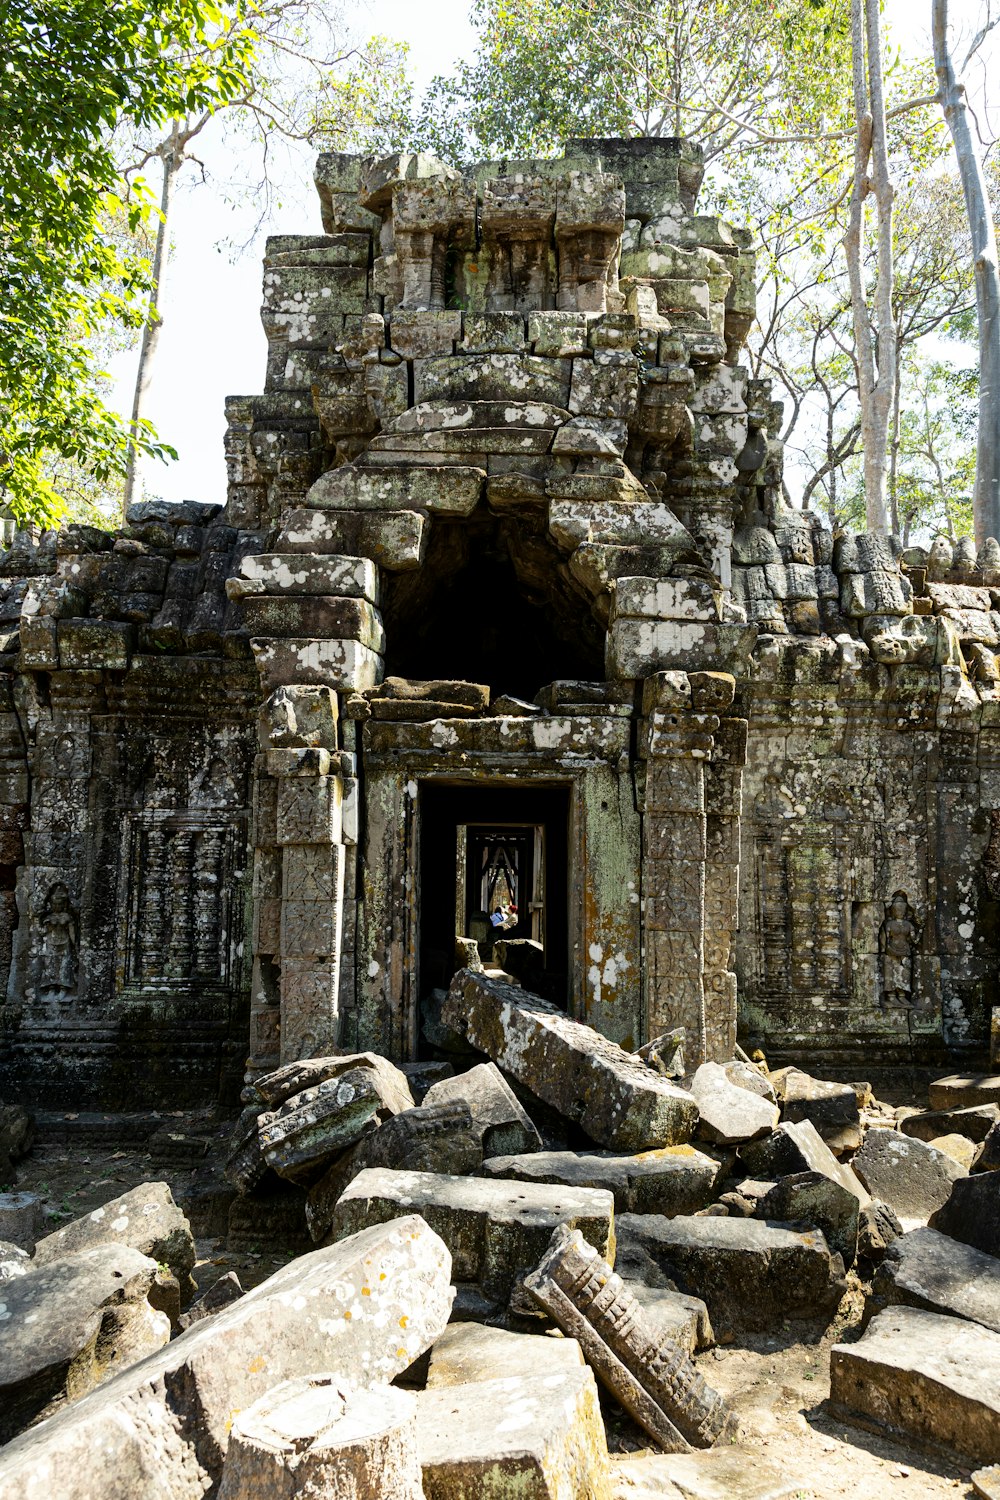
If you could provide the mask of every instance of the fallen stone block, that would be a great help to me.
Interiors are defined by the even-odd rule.
[[[267,1176],[269,1168],[264,1158],[260,1137],[260,1125],[270,1119],[270,1114],[262,1109],[261,1104],[255,1103],[246,1107],[241,1113],[229,1141],[223,1169],[226,1178],[241,1194],[248,1194],[254,1191]]]
[[[953,1133],[931,1139],[927,1144],[951,1158],[967,1171],[971,1171],[976,1163],[980,1153],[980,1148],[965,1136]]]
[[[586,1025],[575,1021],[556,1007],[520,989],[464,969],[453,978],[442,1018],[531,1092],[585,1130],[598,1144],[620,1152],[636,1152],[687,1142],[697,1125],[697,1107],[691,1096]]]
[[[918,1112],[907,1116],[901,1121],[899,1127],[903,1134],[931,1142],[942,1135],[959,1134],[976,1143],[981,1143],[1000,1119],[1000,1106],[992,1103],[958,1108]]]
[[[989,1132],[982,1143],[975,1165],[975,1170],[995,1172],[1000,1170],[1000,1121]]]
[[[214,1282],[202,1293],[178,1319],[179,1328],[184,1331],[203,1319],[214,1315],[246,1294],[236,1272],[230,1271]]]
[[[266,1500],[286,1496],[329,1495],[341,1500],[424,1500],[417,1444],[416,1405],[414,1395],[387,1385],[361,1391],[333,1375],[313,1374],[282,1383],[234,1419],[217,1500]]]
[[[973,1472],[970,1476],[974,1494],[982,1500],[1000,1500],[1000,1463],[987,1469],[981,1469]]]
[[[36,1242],[40,1237],[44,1221],[42,1200],[38,1195],[26,1192],[0,1193],[0,1240],[16,1245],[30,1254],[34,1251]]]
[[[879,1264],[888,1249],[905,1231],[898,1218],[889,1206],[871,1198],[860,1210],[858,1244],[858,1258],[874,1265]]]
[[[331,1076],[288,1097],[258,1125],[264,1159],[279,1175],[293,1181],[308,1182],[316,1178],[340,1154],[389,1116],[415,1107],[405,1076],[385,1060],[369,1053],[337,1059],[342,1066]]]
[[[275,1109],[299,1094],[356,1069],[368,1070],[377,1077],[379,1090],[394,1114],[413,1107],[413,1101],[406,1075],[387,1059],[375,1053],[367,1052],[293,1061],[255,1080],[251,1088],[268,1109]]]
[[[156,1262],[166,1265],[178,1280],[182,1300],[195,1288],[191,1276],[196,1260],[195,1243],[188,1221],[175,1203],[168,1184],[162,1181],[142,1184],[81,1218],[65,1225],[38,1241],[35,1252],[35,1264],[41,1266],[96,1244],[109,1243],[127,1245]]]
[[[321,1242],[329,1232],[338,1200],[349,1184],[361,1171],[377,1167],[460,1176],[474,1174],[482,1165],[481,1137],[466,1103],[457,1100],[452,1103],[424,1106],[406,1111],[387,1120],[379,1129],[364,1137],[332,1166],[308,1192],[306,1216],[313,1241]]]
[[[483,1158],[532,1152],[541,1149],[541,1140],[537,1129],[504,1077],[494,1063],[483,1063],[433,1085],[425,1098],[425,1104],[440,1105],[461,1102],[466,1104],[479,1131]]]
[[[857,1196],[862,1206],[871,1200],[869,1193],[850,1166],[837,1160],[810,1120],[799,1122],[783,1122],[771,1135],[740,1148],[740,1161],[749,1177],[760,1180],[772,1180],[805,1172],[820,1172]]]
[[[751,1330],[769,1328],[783,1318],[830,1319],[845,1290],[843,1263],[839,1255],[832,1254],[821,1232],[802,1233],[749,1218],[701,1216],[666,1219],[650,1215],[621,1215],[616,1222],[616,1237],[624,1262],[630,1264],[636,1251],[644,1252],[665,1275],[682,1290],[704,1299],[715,1327]]]
[[[563,1223],[579,1228],[606,1253],[614,1254],[614,1207],[611,1193],[584,1188],[565,1187],[558,1191],[539,1184],[502,1182],[425,1173],[367,1169],[352,1181],[337,1205],[331,1230],[338,1240],[368,1225],[384,1223],[405,1214],[419,1213],[440,1236],[452,1255],[454,1281],[477,1284],[488,1297],[505,1306],[515,1285],[543,1254],[556,1227]]]
[[[950,1157],[924,1142],[895,1130],[872,1129],[868,1131],[864,1144],[853,1160],[854,1171],[871,1194],[887,1204],[903,1219],[926,1221],[947,1199],[956,1179],[968,1176],[967,1171]]]
[[[696,1070],[690,1086],[700,1114],[698,1133],[701,1138],[719,1145],[734,1145],[749,1141],[772,1132],[779,1122],[779,1108],[759,1094],[731,1081],[723,1065],[707,1061]]]
[[[930,1218],[930,1226],[944,1234],[993,1256],[1000,1257],[1000,1173],[989,1171],[955,1179],[947,1200]]]
[[[0,1284],[28,1273],[32,1268],[31,1258],[26,1251],[10,1242],[0,1241]]]
[[[1000,1335],[1000,1260],[928,1227],[921,1227],[902,1236],[890,1246],[875,1276],[869,1306],[877,1311],[888,1306],[905,1305],[977,1322]]]
[[[446,1328],[431,1350],[427,1381],[427,1389],[454,1386],[512,1377],[538,1379],[584,1366],[583,1353],[575,1339],[545,1335],[516,1333],[471,1322],[455,1322]]]
[[[693,1213],[710,1202],[719,1170],[718,1162],[689,1146],[675,1146],[627,1157],[608,1153],[579,1153],[568,1151],[540,1151],[525,1155],[498,1156],[482,1164],[484,1177],[605,1189],[614,1195],[616,1212],[655,1213],[670,1216]]]
[[[426,1500],[502,1499],[513,1495],[519,1500],[612,1500],[606,1438],[593,1373],[582,1366],[534,1379],[518,1376],[472,1384],[429,1389],[417,1396],[418,1442]]]
[[[151,1307],[148,1297],[156,1276],[156,1263],[128,1246],[101,1244],[49,1264],[4,1284],[2,1334],[0,1341],[0,1442],[7,1442],[25,1427],[86,1393],[113,1374],[164,1345],[170,1337],[169,1317]]]
[[[832,1347],[830,1410],[836,1416],[871,1427],[896,1433],[919,1442],[940,1444],[969,1459],[991,1461],[1000,1450],[1000,1336],[975,1323],[908,1307],[895,1307],[877,1314],[859,1342]]]
[[[567,1335],[577,1340],[589,1365],[625,1409],[667,1451],[684,1451],[688,1446],[709,1447],[717,1441],[730,1441],[735,1431],[735,1417],[727,1403],[704,1383],[683,1346],[653,1335],[640,1306],[619,1276],[579,1231],[562,1226],[553,1235],[550,1248],[524,1284],[529,1293]]]
[[[715,1340],[710,1318],[705,1303],[699,1299],[666,1287],[648,1285],[643,1281],[622,1276],[623,1283],[642,1310],[647,1328],[658,1347],[666,1343],[679,1344],[691,1354],[712,1346]]]
[[[781,1119],[795,1123],[805,1120],[811,1121],[821,1136],[835,1153],[853,1152],[861,1145],[861,1129],[857,1095],[853,1085],[817,1079],[796,1068],[790,1067],[771,1074],[771,1078],[781,1109]]]
[[[635,1051],[634,1055],[663,1076],[673,1079],[681,1079],[686,1073],[684,1050],[686,1043],[686,1029],[680,1026],[653,1039]]]
[[[929,1087],[929,1103],[932,1111],[947,1110],[993,1104],[1000,1107],[1000,1075],[971,1074],[967,1075],[953,1075],[933,1081]]]
[[[783,1474],[755,1452],[733,1447],[721,1447],[712,1450],[686,1454],[642,1454],[612,1458],[614,1500],[802,1500],[811,1495],[808,1478]]]
[[[840,1184],[816,1171],[783,1177],[761,1198],[756,1211],[757,1216],[764,1220],[809,1227],[821,1231],[830,1249],[840,1253],[846,1267],[852,1266],[857,1258],[859,1226],[861,1206],[856,1196]]]
[[[8,1446],[0,1471],[0,1500],[93,1500],[93,1496],[171,1500],[203,1500],[220,1481],[234,1412],[246,1409],[282,1381],[320,1370],[368,1387],[392,1382],[436,1339],[447,1324],[453,1300],[450,1258],[441,1240],[415,1215],[298,1258],[231,1305]],[[113,1247],[83,1253],[108,1254]]]

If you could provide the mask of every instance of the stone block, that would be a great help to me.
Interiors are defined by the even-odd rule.
[[[1000,1122],[1000,1107],[995,1103],[921,1112],[908,1115],[899,1122],[901,1133],[930,1143],[943,1135],[958,1134],[977,1144],[985,1140],[993,1126]]]
[[[458,1500],[464,1496],[493,1500],[516,1494],[519,1500],[612,1500],[606,1438],[593,1375],[586,1367],[535,1377],[515,1377],[428,1390],[417,1396],[418,1441],[426,1500]]]
[[[288,684],[327,686],[339,692],[361,691],[375,686],[382,678],[383,661],[382,656],[356,641],[285,638],[251,639],[251,649],[259,670],[265,694]]]
[[[277,544],[293,553],[321,554],[357,553],[389,571],[407,571],[420,566],[424,557],[429,531],[426,515],[410,510],[384,512],[334,511],[294,508],[285,512]]]
[[[217,1500],[265,1500],[269,1496],[336,1494],[339,1500],[424,1500],[417,1447],[416,1404],[413,1394],[387,1385],[360,1390],[332,1375],[313,1374],[283,1383],[235,1416]]]
[[[886,1203],[903,1219],[925,1221],[946,1202],[956,1179],[968,1175],[967,1171],[949,1156],[924,1142],[893,1130],[872,1129],[867,1132],[863,1146],[853,1159],[853,1169],[871,1195]]]
[[[699,622],[717,621],[721,616],[718,590],[706,579],[658,579],[637,577],[622,577],[614,587],[612,617],[630,617],[660,620],[677,620]]]
[[[128,624],[105,620],[61,620],[58,627],[59,666],[64,670],[124,670],[128,667],[134,636],[134,627]]]
[[[549,532],[558,546],[568,552],[588,543],[622,546],[674,546],[680,555],[695,551],[693,538],[667,505],[649,499],[600,502],[552,498],[549,504]]]
[[[414,402],[475,400],[539,403],[566,409],[569,401],[570,368],[568,360],[547,358],[524,354],[462,354],[457,356],[414,361]]]
[[[929,1101],[931,1110],[937,1111],[993,1104],[1000,1106],[1000,1075],[970,1074],[966,1075],[953,1075],[933,1081],[929,1087]]]
[[[227,580],[226,591],[231,599],[260,595],[279,595],[283,593],[365,599],[373,605],[378,603],[378,577],[374,562],[366,557],[335,556],[319,553],[292,552],[251,555],[240,559],[238,574]]]
[[[388,512],[411,510],[461,518],[470,514],[480,499],[486,478],[484,470],[453,465],[407,469],[400,467],[387,470],[344,465],[329,471],[313,484],[306,496],[306,505],[315,509]]]
[[[735,1329],[769,1329],[784,1318],[830,1318],[846,1289],[840,1255],[832,1255],[821,1232],[802,1233],[754,1219],[712,1216],[665,1219],[650,1215],[622,1215],[617,1220],[616,1233],[621,1253],[644,1252],[680,1289],[704,1299],[714,1325]]]
[[[709,670],[728,660],[716,621],[657,620],[620,617],[612,620],[607,634],[605,660],[606,670],[611,678],[639,679],[665,669]]]
[[[334,845],[340,841],[342,825],[342,779],[337,775],[282,779],[279,783],[277,802],[277,842],[283,846]],[[327,861],[331,857],[326,849]]]
[[[613,1473],[617,1479],[616,1500],[804,1500],[812,1494],[808,1476],[783,1473],[752,1449],[721,1447],[707,1451],[685,1454],[644,1454],[624,1456],[613,1460]]]
[[[44,1224],[44,1212],[41,1198],[35,1193],[13,1191],[0,1193],[0,1240],[15,1245],[31,1254],[34,1250]]]
[[[836,1416],[923,1443],[941,1444],[964,1458],[992,1461],[1000,1450],[1000,1336],[974,1323],[908,1307],[897,1307],[878,1313],[859,1342],[832,1347],[830,1410]]]
[[[260,1126],[260,1141],[265,1161],[280,1175],[294,1181],[314,1181],[324,1172],[334,1158],[391,1115],[414,1106],[405,1078],[391,1063],[372,1054],[359,1054],[331,1060],[331,1075],[291,1095],[271,1112]]]
[[[620,1152],[635,1152],[687,1142],[697,1123],[697,1107],[690,1096],[592,1029],[569,1018],[564,1012],[525,991],[464,969],[454,977],[441,1018],[529,1090],[585,1130],[599,1144]]]
[[[494,311],[482,313],[466,312],[463,319],[462,351],[470,354],[491,353],[518,353],[524,349],[526,338],[525,318],[522,313],[514,311]],[[536,353],[548,352],[535,350]]]
[[[446,1176],[432,1173],[367,1169],[352,1181],[337,1204],[332,1231],[338,1240],[370,1224],[382,1223],[417,1211],[450,1248],[455,1281],[478,1284],[487,1297],[505,1305],[518,1281],[539,1261],[559,1223],[579,1228],[606,1253],[614,1253],[614,1210],[612,1194],[598,1190],[565,1187],[555,1193],[549,1186]]]
[[[98,1244],[64,1258],[52,1260],[26,1276],[6,1281],[3,1290],[3,1337],[0,1341],[0,1442],[8,1442],[30,1422],[37,1421],[89,1391],[109,1377],[167,1343],[170,1335],[169,1318],[151,1306],[148,1299],[157,1275],[156,1263],[125,1244]]]
[[[583,1353],[575,1340],[562,1337],[516,1333],[471,1322],[454,1322],[446,1328],[431,1350],[426,1389],[437,1389],[513,1377],[538,1379],[578,1369],[584,1365]]]
[[[41,1266],[97,1244],[118,1244],[127,1246],[158,1263],[166,1264],[179,1281],[183,1296],[192,1288],[191,1275],[196,1259],[194,1239],[187,1219],[175,1203],[167,1182],[150,1182],[142,1184],[81,1218],[63,1226],[38,1241],[35,1250],[35,1264]]]
[[[1000,1257],[1000,1171],[995,1170],[979,1172],[968,1177],[958,1167],[947,1200],[931,1215],[930,1225],[944,1234],[993,1256]]]
[[[804,1172],[820,1172],[855,1195],[863,1206],[870,1201],[870,1194],[851,1167],[838,1161],[810,1121],[783,1122],[773,1134],[740,1149],[740,1163],[752,1177],[771,1179]]]
[[[856,1195],[818,1171],[782,1177],[759,1201],[755,1216],[767,1221],[773,1221],[820,1230],[831,1250],[840,1253],[846,1267],[853,1266],[857,1257],[861,1205]]]
[[[462,1102],[468,1107],[480,1136],[482,1157],[488,1158],[534,1152],[541,1149],[541,1140],[537,1129],[504,1077],[494,1063],[483,1063],[432,1085],[424,1099],[427,1105],[441,1105]]]
[[[462,314],[460,310],[416,310],[397,307],[392,312],[389,322],[389,346],[406,360],[439,355],[453,355],[456,342],[462,338]]]
[[[794,1123],[809,1119],[835,1152],[857,1150],[861,1143],[861,1131],[857,1097],[852,1085],[816,1079],[796,1068],[785,1068],[772,1076],[783,1119]]]
[[[483,1175],[490,1178],[603,1189],[614,1194],[616,1212],[653,1213],[671,1217],[677,1214],[693,1214],[710,1203],[719,1169],[718,1162],[689,1146],[673,1146],[629,1156],[611,1154],[540,1150],[527,1155],[499,1155],[483,1163]]]
[[[297,639],[316,638],[355,641],[381,655],[385,649],[385,634],[379,614],[367,600],[352,598],[336,598],[314,595],[255,595],[243,599],[243,612],[247,629],[254,638],[272,637]]]
[[[691,1091],[699,1109],[698,1132],[701,1138],[718,1145],[737,1145],[770,1133],[777,1127],[779,1115],[777,1107],[765,1097],[731,1081],[724,1066],[708,1061],[697,1069],[691,1081]]]
[[[910,1306],[976,1322],[1000,1335],[1000,1260],[928,1227],[923,1227],[903,1235],[889,1246],[874,1279],[871,1302],[876,1309],[898,1305]]]
[[[206,1319],[151,1356],[6,1448],[0,1475],[0,1500],[92,1500],[92,1496],[143,1496],[145,1500],[201,1500],[221,1479],[234,1413],[244,1410],[284,1380],[327,1370],[341,1380],[364,1369],[369,1386],[391,1382],[437,1338],[447,1324],[453,1299],[450,1259],[440,1239],[414,1215],[296,1259],[215,1317]]]

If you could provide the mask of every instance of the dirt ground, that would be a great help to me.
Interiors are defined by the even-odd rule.
[[[788,1324],[768,1336],[748,1336],[739,1345],[719,1346],[699,1356],[698,1365],[708,1383],[732,1399],[740,1417],[741,1445],[800,1485],[803,1500],[973,1500],[968,1467],[848,1425],[827,1414],[830,1346],[855,1335],[863,1305],[863,1288],[855,1281],[832,1326],[823,1332]],[[51,1229],[90,1211],[144,1181],[167,1180],[176,1194],[190,1178],[191,1171],[153,1159],[147,1151],[80,1143],[70,1145],[42,1139],[18,1166],[17,1190],[38,1192],[44,1198]],[[229,1270],[236,1270],[245,1289],[257,1284],[286,1262],[289,1256],[245,1251],[231,1254],[220,1240],[200,1240],[194,1275],[201,1291]]]

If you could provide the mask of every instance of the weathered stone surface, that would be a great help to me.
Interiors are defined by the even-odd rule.
[[[683,1451],[687,1446],[706,1447],[734,1436],[735,1419],[726,1402],[706,1386],[681,1344],[664,1343],[652,1335],[641,1308],[624,1283],[580,1233],[563,1226],[553,1234],[551,1246],[525,1284],[529,1292],[568,1336],[577,1339],[590,1366],[633,1417],[668,1451]]]
[[[709,1451],[686,1454],[644,1454],[613,1458],[612,1472],[615,1482],[614,1500],[800,1500],[810,1493],[807,1477],[783,1474],[753,1450],[720,1447]]]
[[[773,1134],[741,1148],[740,1159],[747,1172],[757,1179],[770,1179],[806,1172],[820,1172],[857,1196],[862,1206],[869,1201],[870,1194],[851,1167],[838,1161],[809,1120],[796,1123],[783,1122]]]
[[[645,1324],[658,1348],[667,1343],[680,1345],[691,1354],[712,1346],[715,1341],[708,1309],[702,1300],[663,1286],[648,1285],[645,1281],[635,1280],[623,1274],[622,1279],[628,1291],[642,1309]]]
[[[428,1390],[417,1397],[418,1441],[426,1500],[457,1500],[475,1495],[491,1500],[514,1494],[522,1500],[612,1500],[606,1439],[593,1374],[584,1367],[536,1378],[516,1377]]]
[[[488,1158],[532,1152],[541,1149],[541,1140],[537,1129],[504,1077],[494,1063],[483,1063],[433,1085],[424,1099],[427,1105],[441,1105],[462,1102],[468,1107],[480,1135],[483,1157]]]
[[[858,1240],[858,1257],[872,1264],[878,1264],[888,1249],[904,1232],[901,1223],[891,1208],[878,1200],[871,1199],[861,1205]]]
[[[334,1494],[343,1500],[423,1500],[417,1443],[416,1404],[413,1394],[385,1385],[361,1391],[333,1375],[313,1374],[282,1383],[235,1417],[218,1492],[219,1500],[283,1500],[291,1495]]]
[[[1000,1120],[989,1132],[981,1145],[975,1166],[977,1171],[989,1171],[994,1172],[1000,1170]]]
[[[204,1318],[210,1317],[241,1298],[245,1293],[236,1271],[230,1271],[219,1278],[208,1287],[205,1292],[198,1296],[178,1319],[178,1325],[181,1331],[185,1331]]]
[[[778,1123],[779,1112],[776,1106],[758,1094],[731,1081],[724,1067],[718,1063],[708,1062],[696,1069],[690,1086],[700,1114],[698,1133],[704,1140],[723,1145],[739,1144],[773,1132]]]
[[[1000,1106],[1000,1075],[971,1074],[967,1075],[950,1075],[932,1082],[929,1087],[929,1103],[932,1111],[957,1109],[992,1104]]]
[[[244,1410],[282,1381],[322,1369],[372,1386],[389,1382],[423,1353],[446,1326],[452,1303],[450,1256],[439,1238],[415,1215],[297,1259],[215,1317],[206,1320],[6,1449],[0,1473],[1,1500],[89,1500],[96,1494],[122,1500],[141,1494],[151,1500],[202,1500],[220,1481],[234,1411]]]
[[[953,1182],[947,1200],[931,1215],[930,1226],[942,1233],[993,1256],[1000,1257],[1000,1172],[990,1171],[967,1176],[958,1176]]]
[[[686,1142],[695,1127],[698,1109],[691,1097],[601,1036],[546,1002],[502,982],[465,969],[454,976],[442,1018],[540,1098],[583,1127],[597,1143],[621,1152],[636,1152]]]
[[[982,1500],[1000,1500],[1000,1463],[987,1469],[981,1469],[972,1473],[970,1477],[975,1495]]]
[[[929,1143],[945,1134],[961,1134],[972,1142],[981,1143],[989,1133],[993,1125],[1000,1121],[1000,1106],[993,1103],[973,1106],[914,1113],[906,1116],[898,1125],[903,1134],[923,1140]]]
[[[853,1266],[857,1256],[861,1204],[856,1195],[820,1172],[810,1172],[783,1177],[762,1197],[757,1208],[757,1216],[765,1220],[799,1225],[817,1229],[822,1233],[831,1250],[839,1252],[846,1267]]]
[[[950,1157],[918,1139],[905,1136],[896,1130],[879,1130],[868,1131],[864,1144],[852,1162],[855,1172],[872,1195],[889,1204],[902,1219],[926,1220],[944,1204],[956,1179],[967,1176],[967,1171]]]
[[[677,1146],[625,1157],[608,1153],[579,1153],[567,1151],[540,1151],[526,1155],[499,1156],[484,1162],[483,1173],[486,1177],[604,1189],[614,1194],[616,1212],[655,1213],[667,1216],[693,1213],[709,1204],[719,1169],[718,1162],[689,1146]]]
[[[325,1060],[331,1067],[322,1081],[293,1094],[268,1115],[260,1127],[260,1140],[265,1161],[282,1176],[299,1181],[317,1177],[335,1157],[390,1115],[415,1107],[404,1075],[384,1059],[369,1053],[336,1059],[336,1072],[332,1072],[333,1060]]]
[[[33,1117],[22,1104],[1,1104],[0,1109],[0,1186],[8,1186],[15,1181],[15,1164],[30,1151],[34,1139],[35,1125]]]
[[[455,1322],[446,1328],[431,1350],[427,1381],[427,1389],[456,1386],[512,1377],[537,1379],[581,1367],[585,1362],[579,1344],[572,1338],[516,1333],[471,1322]]]
[[[905,1305],[975,1321],[1000,1335],[1000,1260],[955,1240],[929,1227],[923,1227],[903,1235],[889,1247],[874,1280],[872,1301],[876,1308],[894,1305]]]
[[[29,1252],[33,1252],[43,1226],[43,1206],[39,1195],[27,1192],[0,1192],[0,1240],[12,1243]]]
[[[976,1164],[980,1149],[964,1135],[954,1133],[933,1138],[926,1143],[946,1155],[968,1171]]]
[[[714,1326],[751,1329],[767,1328],[783,1318],[829,1318],[844,1292],[843,1266],[839,1255],[832,1255],[821,1232],[802,1233],[753,1219],[709,1216],[664,1218],[626,1214],[616,1220],[616,1237],[624,1260],[634,1249],[644,1253],[682,1290],[705,1300]]]
[[[7,1442],[28,1424],[85,1394],[110,1376],[164,1345],[170,1337],[170,1320],[147,1301],[156,1276],[156,1263],[126,1245],[98,1244],[5,1283],[3,1295],[3,1337],[0,1341],[0,1441]]]
[[[482,1165],[483,1157],[480,1133],[466,1104],[459,1099],[450,1103],[427,1105],[403,1112],[387,1120],[375,1131],[364,1137],[328,1169],[309,1191],[306,1212],[311,1235],[319,1243],[329,1232],[337,1202],[349,1183],[363,1170],[377,1167],[460,1176],[475,1173]]]
[[[31,1258],[27,1252],[20,1247],[10,1242],[0,1241],[0,1284],[28,1273],[32,1266]]]
[[[541,1258],[555,1228],[562,1223],[579,1228],[605,1252],[614,1254],[614,1211],[612,1194],[594,1189],[565,1187],[556,1192],[546,1186],[443,1176],[425,1172],[398,1172],[370,1168],[355,1178],[342,1195],[334,1215],[333,1233],[339,1240],[368,1225],[387,1222],[409,1213],[419,1213],[441,1237],[451,1253],[455,1281],[479,1284],[487,1296],[506,1303],[516,1282]]]
[[[966,1457],[989,1461],[1000,1451],[1000,1336],[978,1324],[917,1309],[890,1308],[875,1317],[858,1343],[835,1345],[831,1351],[831,1410],[837,1415],[921,1441],[939,1443]]]
[[[156,1262],[165,1264],[177,1278],[184,1297],[192,1286],[191,1275],[196,1259],[195,1243],[188,1221],[175,1203],[168,1184],[164,1182],[146,1183],[111,1201],[82,1218],[65,1225],[38,1241],[35,1252],[35,1264],[44,1265],[96,1244],[111,1243],[127,1245]]]
[[[786,1068],[771,1076],[781,1108],[782,1119],[793,1122],[810,1120],[835,1152],[856,1150],[861,1144],[860,1119],[856,1092],[851,1085],[817,1079],[796,1068]]]

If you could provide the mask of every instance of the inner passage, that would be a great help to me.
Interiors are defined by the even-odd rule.
[[[456,937],[473,939],[484,964],[513,972],[527,988],[565,1006],[568,981],[568,787],[550,786],[529,789],[421,783],[419,798],[420,838],[419,973],[422,999],[435,989],[446,989],[456,968]]]

